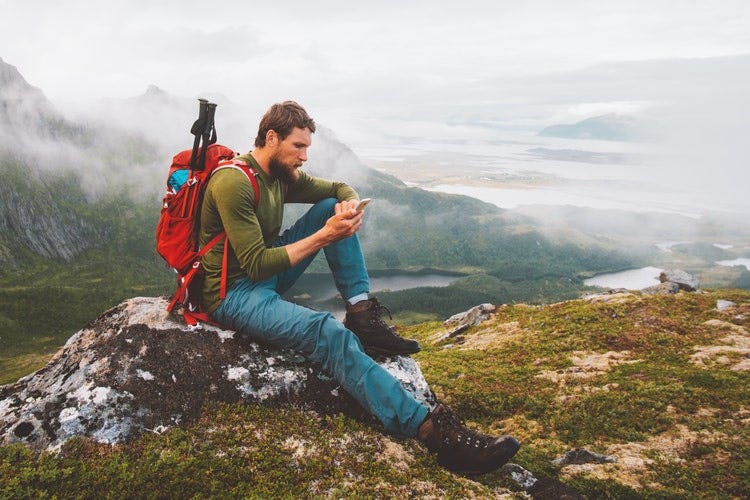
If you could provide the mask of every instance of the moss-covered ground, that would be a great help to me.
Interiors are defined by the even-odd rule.
[[[591,497],[734,498],[750,496],[750,293],[724,290],[705,293],[682,293],[671,296],[612,295],[539,307],[520,305],[500,307],[492,319],[452,339],[432,344],[443,329],[439,322],[412,327],[407,333],[419,336],[426,348],[418,356],[422,370],[438,395],[483,430],[514,433],[524,444],[515,461],[535,473],[552,475]],[[619,460],[613,464],[552,467],[549,461],[576,447],[615,456]],[[739,306],[718,312],[717,299],[733,300]]]
[[[747,498],[750,494],[750,292],[735,289],[651,297],[636,293],[601,296],[543,306],[501,305],[491,319],[450,339],[438,340],[446,331],[439,321],[401,328],[402,335],[420,338],[424,350],[415,356],[438,397],[453,407],[473,427],[491,433],[512,433],[524,443],[514,461],[541,478],[558,479],[590,498]],[[195,425],[147,435],[129,444],[108,448],[80,438],[67,443],[60,453],[35,456],[19,445],[0,447],[0,497],[362,497],[488,497],[521,494],[509,478],[498,472],[476,478],[459,477],[440,468],[423,448],[414,441],[387,438],[376,428],[342,417],[323,417],[295,409],[232,405],[206,407],[202,420]],[[616,457],[616,463],[555,466],[550,461],[578,447]],[[718,299],[733,300],[738,306],[720,312],[716,307]]]

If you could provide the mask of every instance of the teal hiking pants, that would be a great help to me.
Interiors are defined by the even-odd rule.
[[[313,260],[313,255],[283,273],[260,282],[254,282],[245,277],[235,282],[218,308],[213,314],[213,319],[235,330],[244,332],[259,340],[279,348],[293,349],[319,365],[365,408],[379,420],[389,433],[409,437],[416,436],[418,428],[428,414],[428,408],[414,399],[391,374],[365,354],[357,337],[329,313],[316,311],[284,300],[280,295],[290,288]],[[369,292],[369,281],[358,237],[355,235],[329,245],[324,252],[338,290],[345,299]],[[273,246],[282,246],[307,237],[321,228],[334,213],[335,199],[325,199],[315,205],[290,228],[277,238]]]

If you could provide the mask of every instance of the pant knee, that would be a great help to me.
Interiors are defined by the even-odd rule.
[[[313,212],[325,217],[326,219],[331,216],[335,213],[335,206],[338,201],[336,198],[326,198],[322,200],[313,205],[314,206],[310,209],[312,213]]]

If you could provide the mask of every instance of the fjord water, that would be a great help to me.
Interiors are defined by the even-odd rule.
[[[536,131],[500,131],[495,139],[468,139],[439,144],[420,139],[388,146],[356,148],[357,153],[368,163],[375,165],[391,164],[390,173],[406,172],[414,165],[432,162],[435,172],[433,179],[443,174],[450,182],[409,183],[433,191],[467,195],[509,209],[530,205],[571,206],[632,211],[678,214],[696,218],[707,212],[743,213],[748,201],[727,196],[723,189],[732,179],[722,178],[716,165],[707,165],[705,169],[717,168],[717,174],[713,180],[705,181],[705,174],[681,167],[669,151],[655,143],[547,137],[538,136]]]

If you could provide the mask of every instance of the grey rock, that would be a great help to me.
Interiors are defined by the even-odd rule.
[[[642,293],[648,295],[665,295],[676,294],[679,290],[679,284],[672,282],[666,282],[648,287],[641,290]]]
[[[737,304],[731,301],[719,299],[718,301],[717,299],[717,304],[716,308],[720,311],[723,311],[729,308],[737,307],[736,306]]]
[[[564,484],[556,479],[547,477],[537,478],[531,472],[516,464],[512,463],[508,463],[501,468],[501,472],[509,477],[529,496],[535,500],[556,500],[579,499],[584,498],[573,488]]]
[[[698,289],[699,285],[699,280],[694,276],[680,269],[668,269],[661,272],[659,278],[662,283],[667,282],[672,282],[677,284],[680,289],[687,291],[694,291]]]
[[[207,401],[252,402],[272,405],[287,404],[324,413],[342,413],[373,423],[373,418],[333,380],[298,354],[261,345],[235,332],[205,325],[192,329],[165,311],[167,301],[163,298],[133,298],[113,308],[71,337],[44,368],[0,389],[0,444],[23,442],[35,450],[56,449],[73,436],[89,436],[101,443],[121,443],[145,431],[161,431],[171,426],[195,422]],[[418,400],[433,408],[435,399],[416,362],[409,357],[396,356],[377,360]]]
[[[596,464],[611,463],[616,463],[616,457],[595,453],[582,448],[577,449],[569,450],[562,456],[552,461],[552,464],[558,466],[562,466],[574,464],[587,464],[592,463]]]
[[[472,326],[487,320],[496,309],[496,305],[485,303],[474,307],[466,311],[453,315],[444,321],[444,326],[454,326],[445,334],[440,336],[434,343],[438,343],[450,338],[454,337]]]
[[[485,303],[486,304],[481,304],[461,313],[456,314],[445,320],[443,324],[446,326],[466,324],[475,324],[485,320],[490,316],[488,315],[496,310],[496,308],[493,304]]]
[[[538,480],[532,473],[521,466],[514,463],[507,463],[501,467],[501,472],[507,475],[524,490],[527,490],[533,486]]]

